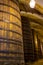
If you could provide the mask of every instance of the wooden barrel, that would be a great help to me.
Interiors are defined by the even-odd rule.
[[[42,47],[42,43],[39,36],[38,32],[33,29],[32,30],[33,39],[34,51],[34,59],[35,61],[41,58],[42,58],[42,50],[41,52],[42,48],[41,50]]]
[[[8,62],[7,61],[11,62],[10,61],[14,62],[13,61],[16,63],[23,63],[24,62],[23,51],[23,46],[22,33],[21,20],[20,13],[18,5],[18,2],[15,0],[0,0],[0,60]]]
[[[32,33],[30,25],[30,22],[28,18],[24,17],[22,17],[22,24],[23,34],[23,38],[24,50],[24,54],[25,62],[27,63],[31,61],[33,61],[34,58],[33,53],[33,48],[32,37]]]

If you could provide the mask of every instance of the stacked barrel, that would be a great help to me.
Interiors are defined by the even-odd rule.
[[[39,35],[38,32],[33,29],[32,30],[33,39],[34,51],[34,59],[35,61],[41,58],[42,58],[42,43]]]
[[[23,49],[23,42],[22,37],[22,33],[21,20],[20,13],[18,5],[18,2],[15,0],[0,0],[0,61],[4,61],[7,62],[8,60],[8,62],[12,61],[13,62],[14,60],[14,63],[24,63]]]
[[[24,50],[24,54],[25,62],[27,63],[31,61],[33,61],[34,58],[33,53],[33,49],[34,51],[33,47],[32,38],[32,33],[30,25],[30,22],[28,18],[24,17],[22,17],[22,26],[23,34],[23,38]]]

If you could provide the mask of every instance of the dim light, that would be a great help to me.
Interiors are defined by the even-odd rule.
[[[35,6],[35,0],[31,0],[29,4],[31,8],[34,8]]]

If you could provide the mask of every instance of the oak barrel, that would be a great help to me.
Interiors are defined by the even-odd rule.
[[[22,24],[23,36],[23,42],[24,46],[23,44],[24,48],[24,53],[25,63],[26,63],[30,62],[34,60],[34,53],[33,49],[34,51],[33,46],[32,37],[32,33],[30,25],[30,20],[27,18],[23,16],[22,17]]]
[[[16,64],[16,63],[20,64],[18,63],[24,63],[23,49],[23,46],[22,33],[21,20],[19,6],[17,0],[0,0],[0,62],[4,61],[2,62],[7,63],[11,63],[11,62]]]

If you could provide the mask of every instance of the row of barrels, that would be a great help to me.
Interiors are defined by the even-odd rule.
[[[23,36],[23,40],[24,52],[24,58],[26,63],[31,62],[33,62],[41,58],[43,58],[43,44],[40,38],[40,36],[37,31],[36,31],[33,29],[31,29],[30,22],[31,21],[27,18],[22,16],[22,26]]]

